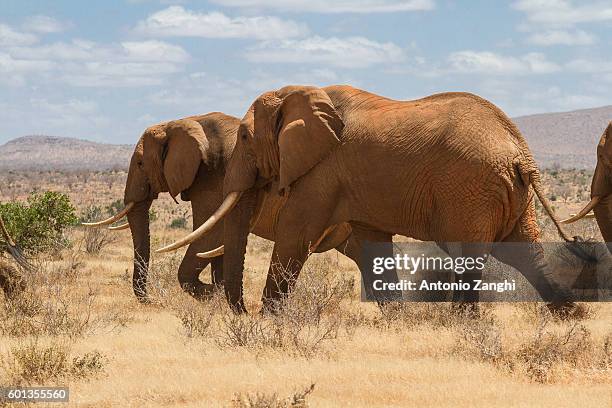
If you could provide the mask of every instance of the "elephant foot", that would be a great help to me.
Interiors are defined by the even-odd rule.
[[[180,284],[183,290],[199,301],[204,301],[212,299],[213,295],[217,291],[219,287],[213,284],[206,284],[199,281],[193,282],[187,282]]]

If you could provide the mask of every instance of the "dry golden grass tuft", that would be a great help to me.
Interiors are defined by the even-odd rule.
[[[131,287],[131,239],[128,231],[116,232],[116,238],[98,251],[87,251],[81,229],[69,233],[74,246],[32,261],[38,272],[25,276],[26,290],[12,299],[0,299],[0,384],[69,385],[71,406],[100,407],[200,407],[401,406],[472,407],[477,406],[612,407],[612,304],[587,305],[581,319],[561,320],[551,317],[547,309],[536,303],[482,305],[477,316],[465,314],[444,303],[389,304],[382,308],[359,300],[359,274],[353,262],[335,252],[313,255],[299,277],[294,294],[281,302],[278,315],[258,315],[272,244],[258,237],[250,236],[245,270],[245,295],[249,316],[233,316],[220,292],[204,303],[196,301],[179,289],[175,274],[183,253],[152,258],[149,288],[153,302],[143,305],[134,298]],[[68,191],[79,210],[95,204],[105,206],[121,197],[125,173],[58,174],[30,179],[13,173],[9,182],[0,175],[1,199],[23,196],[33,187]],[[176,205],[164,196],[153,205],[159,217],[152,225],[153,248],[184,233],[168,225],[183,213],[187,204]],[[580,185],[566,199],[554,201],[562,216],[580,206],[576,195],[585,192]],[[579,180],[584,176],[561,173],[547,178],[555,195],[555,181]],[[572,233],[598,231],[587,221],[573,227]],[[547,223],[544,236],[554,236]],[[211,280],[207,269],[200,279]]]

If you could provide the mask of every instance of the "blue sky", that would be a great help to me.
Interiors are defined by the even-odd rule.
[[[253,99],[262,92],[289,84],[348,84],[397,99],[412,99],[443,91],[467,91],[477,93],[498,105],[511,116],[612,105],[612,5],[611,1],[521,0],[507,2],[427,0],[224,0],[198,1],[144,0],[109,0],[104,2],[3,0],[0,5],[0,143],[27,134],[61,135],[115,143],[134,143],[146,126],[165,120],[212,111],[221,111],[241,117]]]

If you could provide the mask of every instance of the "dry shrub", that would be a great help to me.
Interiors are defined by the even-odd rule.
[[[284,346],[284,332],[281,321],[273,317],[265,317],[246,315],[238,315],[230,312],[224,313],[221,317],[221,323],[216,340],[217,344],[221,347],[244,347],[254,350],[258,350],[264,348],[280,348]]]
[[[24,345],[15,346],[4,356],[0,360],[0,366],[9,384],[16,385],[31,385],[36,384],[41,385],[72,378],[79,379],[86,379],[97,376],[103,372],[107,357],[97,351],[75,356],[70,360],[70,347],[66,344],[56,340],[42,345],[39,339],[35,338]]]
[[[308,357],[313,356],[321,347],[324,342],[336,338],[345,315],[340,306],[343,301],[349,300],[354,291],[354,280],[346,275],[336,273],[325,261],[313,263],[305,267],[292,293],[288,296],[279,300],[274,306],[275,313],[266,313],[262,315],[237,315],[231,312],[222,293],[213,296],[213,300],[193,309],[193,303],[185,304],[174,313],[179,317],[188,336],[196,334],[213,339],[221,347],[243,347],[256,352],[266,349],[281,349],[290,354]]]
[[[69,375],[73,378],[84,379],[97,376],[102,373],[108,360],[104,354],[96,350],[96,351],[89,352],[82,355],[73,357]]]
[[[314,390],[315,384],[313,383],[302,391],[296,392],[292,395],[281,400],[276,393],[270,394],[259,393],[251,394],[236,394],[232,402],[232,406],[236,408],[305,408],[309,406],[306,400],[307,396]]]
[[[100,253],[104,248],[116,242],[118,238],[118,235],[112,231],[107,230],[105,227],[96,228],[86,227],[83,231],[83,236],[82,240],[85,252],[95,255]]]
[[[10,298],[25,290],[25,282],[22,277],[22,275],[16,267],[7,262],[2,259],[0,254],[0,291],[4,292],[4,295],[8,298]]]
[[[548,306],[546,304],[539,302],[521,302],[515,304],[516,308],[521,312],[524,318],[531,322],[539,322],[543,319],[551,319],[557,321],[571,321],[586,320],[594,318],[597,313],[597,307],[587,303],[575,303],[571,308],[559,310],[557,313],[552,313]]]
[[[225,297],[222,291],[217,291],[208,302],[200,302],[189,296],[183,295],[176,297],[176,301],[172,303],[171,308],[181,322],[184,333],[188,338],[199,337],[210,337],[213,335],[212,330],[214,319],[219,313],[223,309],[228,307],[226,303]]]
[[[497,364],[504,363],[508,364],[505,353],[502,341],[502,333],[500,329],[497,325],[495,319],[490,318],[470,321],[466,321],[461,329],[462,341],[470,345],[469,349],[476,353],[479,360]]]
[[[379,306],[380,318],[371,322],[375,327],[382,328],[390,328],[397,331],[411,329],[421,325],[428,325],[434,327],[440,327],[449,328],[464,325],[473,321],[480,321],[492,318],[493,305],[486,303],[481,303],[477,305],[469,305],[462,307],[450,302],[390,302]]]
[[[548,383],[556,381],[568,370],[572,371],[579,370],[587,371],[598,369],[606,370],[610,369],[612,358],[612,335],[608,336],[601,346],[597,346],[589,330],[577,321],[567,322],[559,322],[548,314],[544,314],[533,336],[519,342],[515,347],[511,348],[503,342],[502,331],[497,321],[492,318],[476,320],[465,320],[463,324],[455,327],[461,336],[461,341],[455,349],[455,354],[467,356],[480,361],[491,363],[510,372],[523,373],[533,381],[541,383]],[[549,327],[551,322],[561,323],[561,327],[554,329]]]
[[[47,263],[39,262],[34,270],[23,275],[27,287],[15,296],[0,303],[0,334],[12,336],[43,335],[77,337],[104,329],[112,330],[116,328],[125,326],[132,318],[130,312],[124,308],[101,306],[98,297],[98,290],[87,283],[81,287],[74,284],[69,284],[74,278],[75,273],[71,265],[75,261],[71,259],[67,264],[62,262],[54,263]]]
[[[594,364],[595,347],[590,331],[584,326],[575,321],[567,325],[561,333],[556,333],[546,329],[551,319],[543,319],[537,330],[533,339],[520,346],[516,353],[516,358],[525,365],[526,372],[532,380],[543,383],[551,382],[556,368],[561,365],[568,365],[573,368],[589,368]]]
[[[177,276],[178,270],[184,255],[180,252],[174,252],[166,256],[152,258],[149,265],[147,291],[148,299],[151,303],[163,306],[171,306],[175,300],[176,296],[182,292],[177,281]],[[129,280],[131,284],[131,276]]]

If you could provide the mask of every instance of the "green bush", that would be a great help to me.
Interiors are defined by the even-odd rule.
[[[186,229],[187,227],[187,221],[184,217],[180,217],[172,220],[170,224],[170,228],[177,229]]]
[[[26,202],[16,201],[0,204],[0,214],[3,218],[9,232],[16,242],[25,250],[32,253],[43,252],[68,242],[63,234],[66,228],[76,224],[78,220],[75,214],[75,209],[72,205],[67,195],[61,193],[48,191],[43,193],[35,192],[30,195]],[[2,250],[6,244],[1,242]]]

